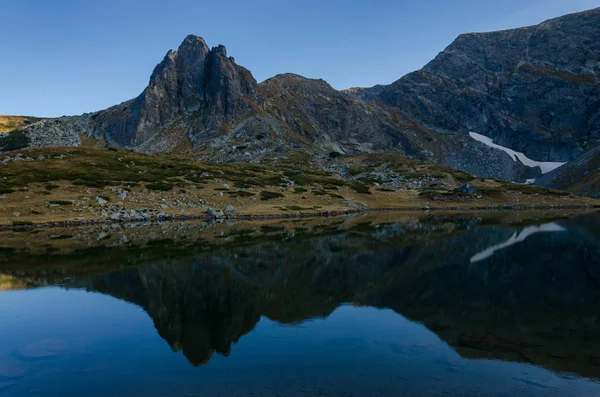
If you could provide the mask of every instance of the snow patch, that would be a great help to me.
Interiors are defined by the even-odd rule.
[[[517,159],[526,166],[534,168],[535,167],[540,167],[542,174],[548,173],[567,163],[564,162],[541,162],[533,160],[527,157],[524,153],[515,151],[509,148],[493,143],[493,139],[490,138],[483,135],[472,132],[469,132],[470,137],[488,146],[496,149],[501,150],[508,154],[513,160],[513,161],[517,161]]]
[[[508,240],[503,243],[496,245],[490,247],[473,256],[470,260],[471,263],[479,262],[492,256],[497,251],[508,247],[523,241],[531,235],[542,232],[562,232],[567,230],[556,223],[552,222],[538,226],[525,227],[522,231],[514,233]]]

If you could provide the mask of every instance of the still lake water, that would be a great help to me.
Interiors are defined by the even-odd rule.
[[[432,217],[405,220],[365,221],[360,218],[271,223],[263,226],[250,223],[203,225],[170,224],[130,228],[116,225],[93,229],[0,234],[0,396],[302,396],[600,396],[600,216],[586,215],[564,219],[521,219],[519,224],[497,226],[498,220]]]

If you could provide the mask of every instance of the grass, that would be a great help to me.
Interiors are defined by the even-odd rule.
[[[263,225],[262,225],[260,229],[261,229],[261,232],[266,233],[280,232],[280,231],[284,230],[284,227],[275,226]]]
[[[36,159],[32,161],[11,161],[0,167],[0,194],[6,195],[0,203],[1,222],[10,226],[13,211],[23,213],[26,221],[45,222],[52,220],[59,221],[77,218],[96,219],[102,216],[97,206],[83,211],[81,206],[96,196],[108,196],[122,189],[131,191],[129,206],[156,208],[161,200],[173,201],[178,200],[186,203],[185,213],[191,215],[204,214],[207,205],[222,209],[235,198],[235,207],[243,214],[264,214],[310,210],[319,205],[323,211],[340,211],[349,209],[341,200],[357,200],[372,208],[413,207],[426,205],[429,200],[442,200],[445,206],[460,205],[467,200],[474,200],[479,205],[500,204],[581,204],[585,199],[567,197],[569,193],[530,186],[518,185],[487,179],[482,180],[437,164],[426,164],[396,156],[382,155],[340,156],[335,159],[335,168],[345,179],[331,172],[308,167],[311,161],[291,155],[278,164],[276,159],[272,159],[270,165],[239,163],[212,163],[185,158],[147,155],[121,150],[116,151],[94,148],[62,148],[21,149],[22,156]],[[381,179],[393,179],[402,185],[407,178],[423,178],[418,185],[429,187],[418,189],[404,186],[393,194],[394,190],[374,184]],[[468,179],[478,190],[478,194],[466,197],[455,192]],[[47,203],[71,206],[70,198],[77,201],[71,208],[45,208]],[[215,196],[225,183],[232,187],[221,195]],[[180,214],[179,209],[166,209],[168,214]],[[274,207],[268,200],[274,200],[279,207]],[[46,160],[37,160],[42,154]],[[414,180],[406,184],[417,185]]]
[[[0,194],[9,194],[14,192],[15,190],[12,188],[5,185],[1,183],[0,184]]]
[[[362,183],[358,182],[350,184],[352,185],[349,186],[358,193],[363,194],[371,194],[370,189],[368,186]]]
[[[192,184],[201,187],[218,179],[225,180],[238,190],[228,193],[233,197],[249,197],[255,193],[247,192],[249,188],[287,187],[289,179],[295,183],[294,193],[301,194],[312,190],[317,195],[327,195],[322,191],[349,188],[360,194],[368,195],[372,194],[370,186],[376,181],[364,174],[385,166],[401,174],[409,174],[413,177],[421,177],[425,175],[436,175],[439,179],[443,174],[448,179],[457,178],[462,181],[472,179],[469,175],[435,164],[425,164],[395,156],[382,155],[374,156],[338,156],[334,161],[348,164],[348,174],[353,174],[359,180],[353,181],[345,180],[326,171],[307,167],[308,160],[291,155],[290,163],[284,163],[271,167],[263,165],[239,163],[213,163],[197,161],[187,158],[144,155],[123,150],[116,151],[90,148],[46,148],[22,150],[23,155],[35,158],[42,154],[49,159],[42,162],[22,162],[3,169],[3,179],[0,184],[0,192],[12,193],[16,189],[34,183],[53,185],[59,181],[68,181],[75,186],[81,186],[100,189],[109,186],[134,186],[142,183],[148,190],[169,191],[176,186],[183,188]],[[63,159],[56,159],[60,154]]]
[[[260,194],[261,200],[265,201],[268,200],[285,197],[284,194],[283,194],[276,192],[265,191],[261,191]]]
[[[7,133],[0,134],[0,152],[10,151],[15,150],[21,149],[26,147],[30,144],[30,140],[24,132],[20,130],[14,130]]]
[[[229,191],[226,193],[232,197],[250,197],[255,196],[255,193],[250,192],[242,190],[239,190],[235,191]]]
[[[27,221],[13,221],[12,224],[14,226],[20,226],[31,225],[34,223]]]
[[[174,186],[173,184],[165,183],[151,183],[145,185],[148,190],[164,191],[168,191],[172,190]]]
[[[40,119],[35,117],[21,116],[6,116],[0,115],[0,133],[7,132],[13,130],[18,129],[40,120]]]
[[[70,205],[74,204],[70,201],[64,200],[52,200],[48,201],[48,204],[55,205]]]

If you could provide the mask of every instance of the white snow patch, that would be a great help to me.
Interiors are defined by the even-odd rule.
[[[537,226],[525,227],[522,231],[514,233],[508,240],[503,243],[496,245],[490,247],[473,256],[470,260],[471,263],[479,262],[492,256],[496,251],[504,249],[517,243],[522,242],[528,237],[534,234],[542,232],[559,232],[566,231],[566,229],[554,222]]]
[[[534,183],[535,183],[536,179],[527,179],[525,182],[526,185],[530,185]]]
[[[542,174],[548,173],[567,163],[564,162],[541,162],[533,160],[527,157],[524,153],[515,151],[509,148],[493,143],[493,139],[490,138],[483,135],[472,132],[468,134],[474,139],[490,147],[501,150],[508,154],[513,160],[513,161],[517,161],[517,159],[526,166],[531,167],[540,167]]]

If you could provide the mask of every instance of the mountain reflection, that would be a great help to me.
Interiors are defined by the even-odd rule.
[[[314,317],[326,317],[342,303],[388,308],[431,329],[464,357],[497,359],[535,363],[555,370],[573,372],[585,376],[600,377],[600,251],[600,225],[596,216],[519,228],[497,227],[466,228],[416,241],[410,238],[404,224],[394,223],[312,237],[304,237],[228,249],[184,259],[173,258],[156,265],[107,274],[77,277],[67,283],[66,288],[81,288],[106,294],[139,305],[151,316],[158,332],[174,350],[182,352],[193,365],[203,365],[215,352],[227,356],[236,342],[252,330],[263,316],[282,323],[298,323]]]

